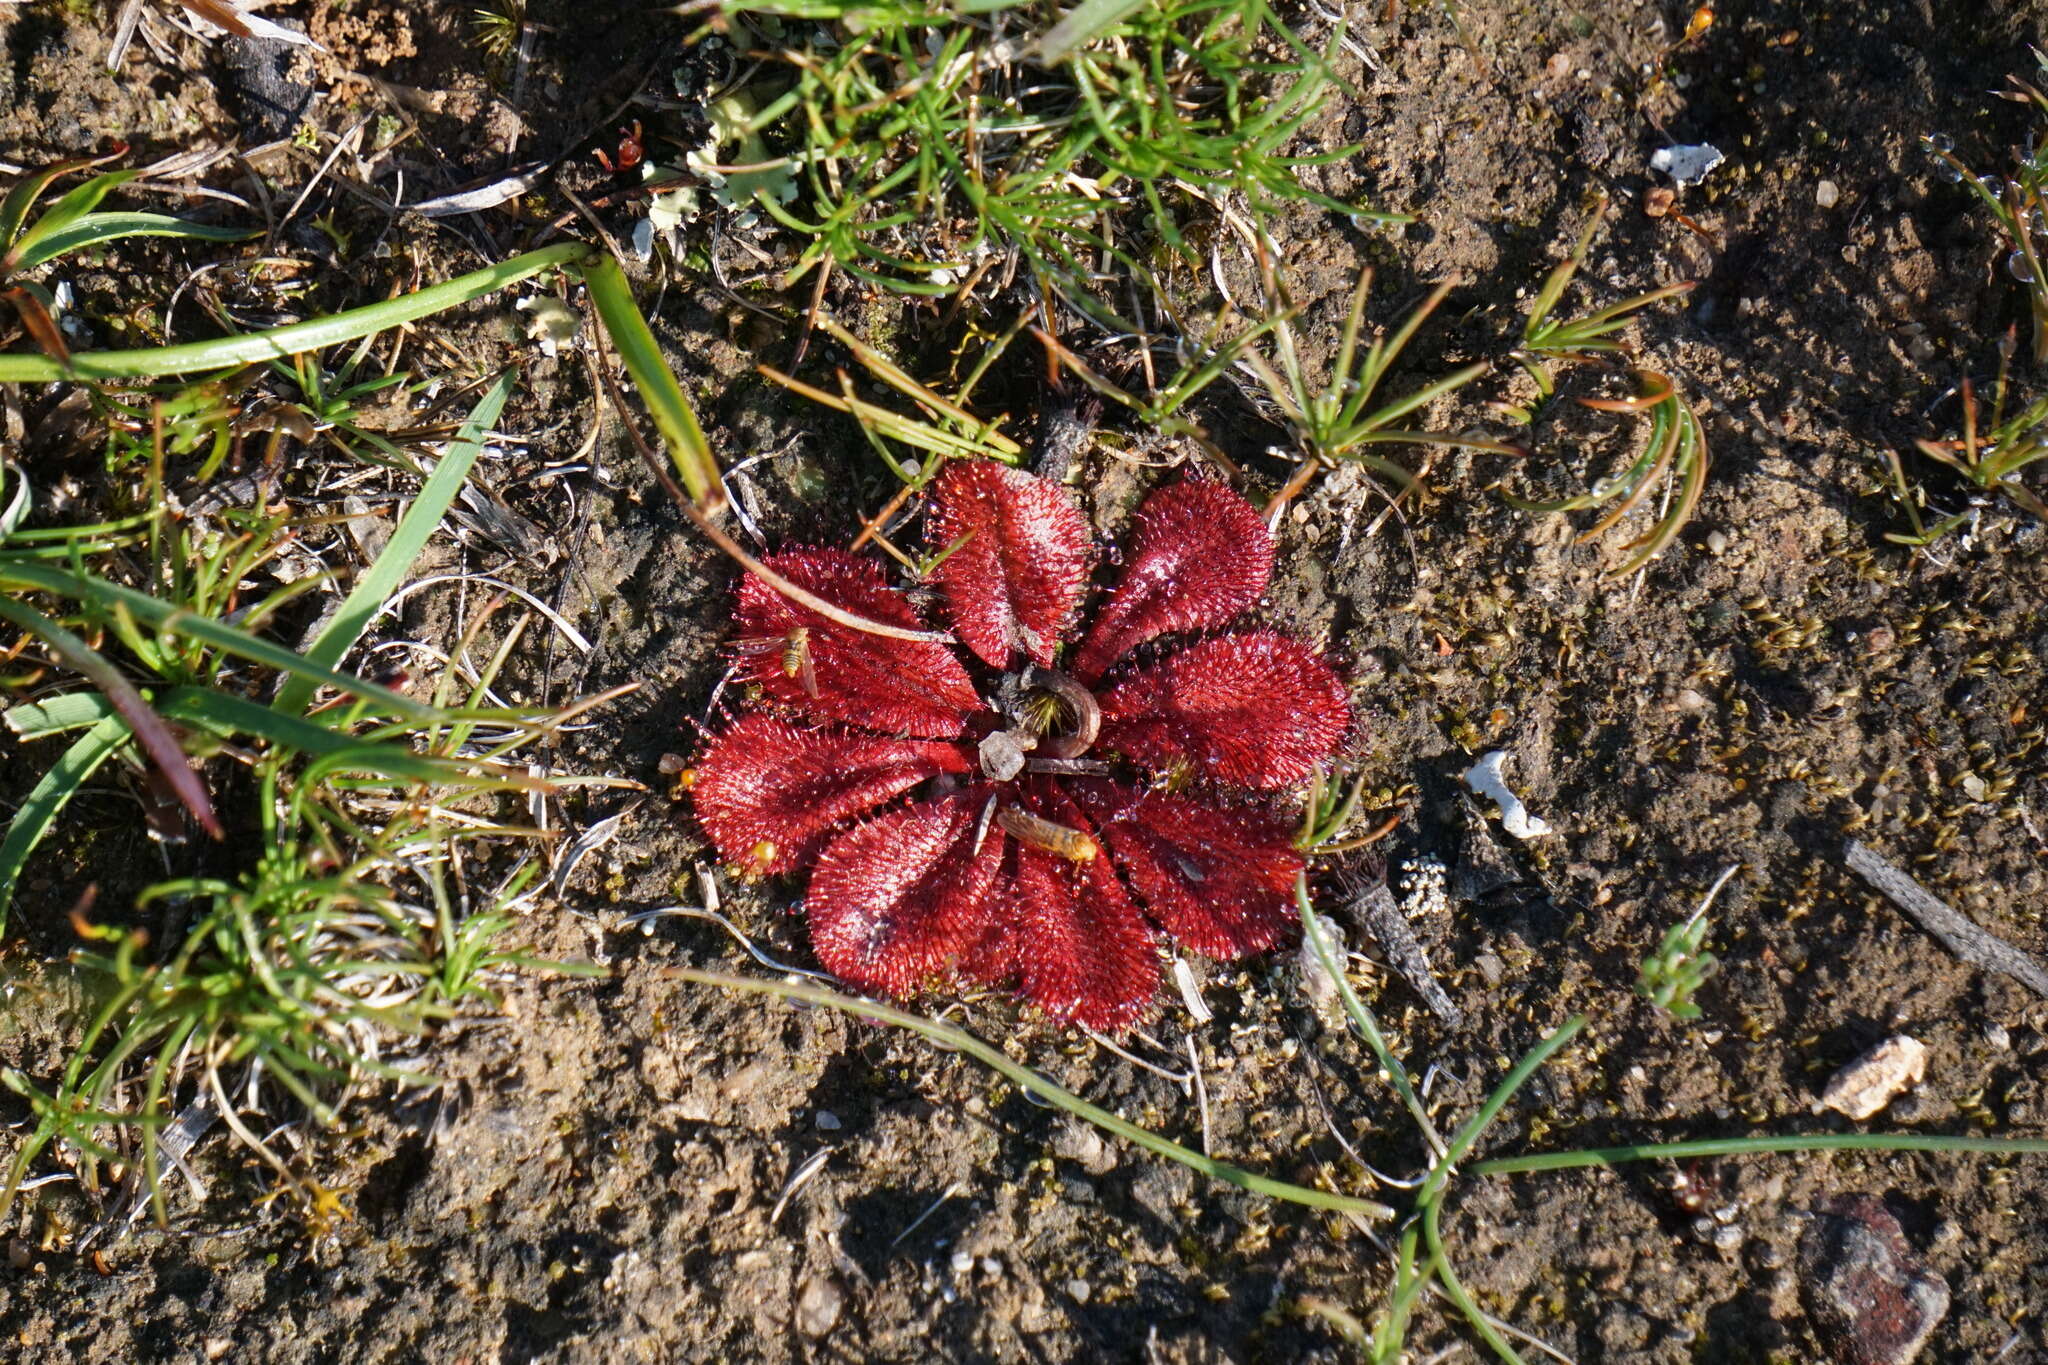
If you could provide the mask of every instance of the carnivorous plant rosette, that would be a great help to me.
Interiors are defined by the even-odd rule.
[[[1346,686],[1314,647],[1269,629],[1225,630],[1262,596],[1272,573],[1274,545],[1256,509],[1223,484],[1194,478],[1154,492],[1137,512],[1135,543],[1117,585],[1068,652],[1095,555],[1086,520],[1061,486],[989,461],[952,464],[932,484],[926,518],[929,545],[948,553],[932,574],[938,610],[981,667],[971,668],[942,643],[885,638],[796,604],[750,573],[737,593],[738,676],[753,685],[751,705],[710,741],[690,779],[695,810],[721,855],[749,876],[811,871],[804,907],[817,956],[833,973],[864,988],[899,996],[943,977],[1009,983],[1048,1013],[1100,1029],[1123,1030],[1145,1014],[1161,979],[1154,925],[1195,952],[1226,961],[1273,946],[1294,927],[1295,825],[1281,798],[1329,758],[1351,723]],[[879,562],[836,549],[796,549],[766,559],[767,567],[814,595],[870,621],[915,631],[921,624],[911,596],[888,585]]]

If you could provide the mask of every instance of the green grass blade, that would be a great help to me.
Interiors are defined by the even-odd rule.
[[[73,795],[110,755],[130,738],[128,728],[117,715],[109,714],[76,740],[38,782],[20,806],[0,843],[0,929],[4,929],[7,911],[23,865]]]
[[[600,254],[581,268],[592,305],[654,420],[677,473],[692,498],[702,507],[722,486],[717,464],[686,395],[666,362],[616,260]]]
[[[1575,329],[1585,329],[1588,336],[1605,335],[1626,324],[1632,314],[1657,302],[1687,293],[1696,288],[1696,282],[1684,281],[1652,290],[1626,299],[1579,319],[1568,325]]]
[[[1552,1034],[1533,1047],[1518,1060],[1480,1108],[1453,1137],[1445,1154],[1433,1169],[1418,1202],[1427,1203],[1434,1200],[1450,1177],[1453,1166],[1473,1147],[1512,1097],[1547,1060],[1579,1033],[1588,1021],[1584,1015],[1573,1015]]]
[[[75,379],[119,380],[187,374],[279,359],[349,342],[458,305],[554,267],[580,263],[592,253],[587,244],[569,241],[530,251],[503,262],[394,299],[269,330],[206,341],[140,350],[74,353],[67,364],[43,355],[0,355],[0,382],[49,383]]]
[[[516,373],[507,369],[484,393],[374,562],[359,578],[341,607],[304,656],[311,664],[333,668],[347,654],[385,601],[396,591],[464,484],[482,448],[483,438],[498,418],[517,381]],[[273,704],[279,712],[302,713],[318,685],[307,674],[297,673],[287,680]]]
[[[410,720],[433,722],[439,718],[436,709],[368,681],[315,664],[293,650],[249,634],[217,620],[180,609],[143,593],[72,571],[45,565],[0,561],[0,586],[47,592],[89,602],[110,614],[119,609],[155,629],[185,636],[262,665],[290,673],[306,673],[316,681],[372,703],[381,710]]]
[[[527,788],[534,785],[524,772],[481,762],[439,758],[415,752],[401,742],[364,739],[233,695],[198,687],[176,688],[162,699],[158,713],[166,718],[226,737],[255,736],[269,741],[273,746],[319,757],[345,760],[344,766],[397,780],[477,788]]]
[[[1307,896],[1306,874],[1297,874],[1294,892],[1305,935],[1326,975],[1337,986],[1347,1016],[1373,1052],[1392,1085],[1415,1120],[1433,1156],[1446,1150],[1419,1096],[1414,1091],[1402,1061],[1394,1055],[1369,1008],[1357,996]]]
[[[244,240],[261,235],[259,230],[228,228],[197,223],[167,215],[145,212],[112,212],[89,215],[54,232],[38,232],[21,250],[16,269],[28,269],[85,246],[127,237],[154,236],[226,242]]]
[[[89,158],[62,162],[29,174],[15,184],[0,205],[0,252],[10,247],[19,233],[34,202],[48,186],[63,174],[94,164],[94,160]]]
[[[1472,1299],[1457,1275],[1442,1245],[1440,1226],[1442,1202],[1428,1203],[1423,1213],[1423,1230],[1432,1265],[1447,1297],[1464,1315],[1474,1330],[1506,1365],[1524,1365],[1523,1359],[1497,1330]]]
[[[1645,1161],[1847,1150],[1854,1151],[1900,1151],[1930,1153],[1978,1153],[1992,1155],[2048,1155],[2048,1138],[1951,1136],[1934,1134],[1833,1134],[1721,1138],[1583,1149],[1486,1159],[1467,1168],[1472,1175],[1506,1175]]]
[[[1045,36],[1040,44],[1038,58],[1046,67],[1055,66],[1075,50],[1095,40],[1112,27],[1145,5],[1148,0],[1082,0],[1081,4],[1066,14]]]
[[[4,716],[5,723],[25,742],[92,725],[118,713],[107,699],[98,693],[82,691],[59,695],[37,702],[19,704],[9,709]]]
[[[1551,271],[1530,307],[1524,331],[1525,341],[1533,343],[1539,338],[1551,312],[1556,306],[1579,269],[1603,218],[1607,203],[1606,195],[1601,194],[1570,255]]]
[[[88,215],[112,190],[140,176],[140,170],[130,170],[100,173],[72,188],[62,196],[32,224],[25,227],[10,245],[9,260],[13,269],[21,269],[32,263],[27,257],[47,238],[68,228]]]
[[[1491,362],[1478,362],[1460,369],[1384,406],[1358,422],[1357,426],[1367,431],[1384,426],[1470,383],[1491,368]]]
[[[88,679],[120,714],[142,748],[161,773],[168,786],[206,832],[216,839],[225,837],[206,788],[188,762],[182,746],[129,679],[77,635],[24,603],[0,597],[0,617],[37,639],[71,669]]]

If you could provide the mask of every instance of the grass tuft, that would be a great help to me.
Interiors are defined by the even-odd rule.
[[[767,48],[773,59],[738,92],[749,113],[731,138],[764,140],[766,159],[721,171],[750,177],[777,167],[795,174],[794,197],[786,204],[777,182],[751,178],[747,213],[760,212],[804,243],[781,282],[787,288],[817,271],[902,296],[938,296],[971,291],[993,267],[1007,277],[1021,262],[1044,289],[1113,331],[1122,330],[1113,299],[1156,250],[1194,257],[1185,224],[1227,201],[1263,218],[1293,205],[1312,205],[1372,223],[1406,220],[1329,196],[1309,184],[1310,171],[1350,159],[1355,146],[1298,154],[1292,147],[1338,89],[1330,60],[1342,30],[1318,50],[1262,0],[1205,0],[1166,4],[1095,0],[1063,15],[1051,4],[992,5],[967,15],[902,0],[727,0],[712,22],[742,45]]]
[[[341,668],[454,504],[516,383],[509,371],[486,383],[464,423],[430,456],[424,427],[397,442],[358,423],[357,403],[394,380],[351,380],[379,329],[427,310],[416,295],[261,336],[265,352],[307,337],[363,341],[332,378],[311,355],[278,354],[275,366],[249,368],[248,337],[140,353],[104,369],[138,377],[239,363],[234,375],[178,386],[115,387],[83,380],[106,431],[110,488],[144,510],[79,525],[38,525],[36,489],[18,468],[0,469],[0,619],[16,630],[14,689],[41,689],[5,712],[6,725],[25,741],[72,736],[0,837],[0,913],[67,803],[106,762],[143,752],[204,828],[234,843],[194,861],[213,866],[145,889],[135,908],[169,937],[91,923],[91,887],[73,915],[76,968],[102,997],[59,1077],[0,1076],[29,1105],[34,1122],[11,1158],[0,1216],[40,1155],[61,1148],[92,1190],[109,1161],[135,1171],[160,1220],[166,1216],[159,1151],[183,1153],[156,1136],[222,1125],[269,1166],[312,1221],[331,1220],[336,1197],[259,1134],[281,1113],[325,1127],[369,1084],[431,1085],[433,1077],[387,1058],[394,1040],[413,1037],[490,991],[507,968],[545,966],[504,945],[508,930],[541,891],[543,833],[524,826],[524,803],[569,781],[518,757],[590,705],[524,712],[483,705],[523,630],[514,622],[485,666],[458,685],[446,674],[424,701]],[[267,432],[272,465],[285,435],[308,444],[343,430],[326,448],[403,478],[433,462],[402,519],[302,654],[269,633],[327,574],[281,567],[309,522],[260,484],[216,497],[209,482],[249,435]],[[440,305],[588,253],[573,243],[441,286]],[[196,463],[200,491],[179,501],[164,491],[167,462]],[[266,381],[287,390],[284,403],[233,397]],[[151,815],[161,837],[181,839],[175,818]],[[466,626],[465,646],[497,607],[490,604]],[[81,355],[66,371],[95,368]]]

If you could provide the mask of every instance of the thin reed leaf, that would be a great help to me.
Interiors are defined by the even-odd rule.
[[[117,715],[103,717],[78,739],[45,771],[17,809],[0,843],[0,932],[5,930],[7,916],[23,866],[70,800],[99,767],[131,737],[127,726]]]
[[[654,421],[678,477],[697,504],[710,510],[724,499],[718,467],[692,407],[662,353],[617,262],[606,253],[583,261],[579,271],[589,292],[592,306]]]
[[[340,663],[388,598],[395,592],[458,495],[483,447],[483,439],[496,422],[517,381],[516,372],[508,370],[500,374],[475,405],[455,439],[443,449],[440,460],[373,563],[359,575],[352,590],[305,655],[308,664],[329,669]],[[273,705],[277,711],[303,712],[318,685],[308,673],[296,672],[287,678]]]
[[[267,330],[211,340],[137,350],[73,353],[66,364],[44,356],[0,354],[0,383],[50,383],[87,380],[123,380],[190,374],[291,357],[355,340],[465,303],[547,270],[588,261],[593,248],[571,241],[551,244],[439,284],[378,303]]]

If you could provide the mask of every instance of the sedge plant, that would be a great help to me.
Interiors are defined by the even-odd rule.
[[[1947,441],[1918,440],[1918,450],[1956,471],[1981,491],[2001,494],[2040,519],[2048,520],[2048,504],[2020,480],[2021,471],[2048,458],[2048,396],[2008,409],[2010,395],[2009,378],[2012,339],[2009,335],[2000,349],[2000,365],[1989,412],[1981,411],[1971,380],[1966,377],[1960,385],[1962,435]]]
[[[1668,375],[1641,366],[1630,367],[1637,391],[1625,397],[1577,398],[1579,405],[1594,411],[1649,419],[1650,429],[1643,448],[1622,470],[1575,495],[1555,500],[1532,499],[1503,491],[1503,499],[1516,509],[1538,513],[1567,513],[1615,503],[1611,510],[1575,538],[1580,544],[1603,537],[1656,491],[1662,496],[1650,529],[1621,548],[1624,558],[1607,571],[1618,577],[1638,571],[1672,543],[1697,506],[1704,489],[1710,461],[1705,434],[1696,414]],[[1584,315],[1561,317],[1556,313],[1586,256],[1605,212],[1606,200],[1601,197],[1568,258],[1552,270],[1531,305],[1514,358],[1536,387],[1534,402],[1501,404],[1498,411],[1512,420],[1533,426],[1556,400],[1560,365],[1626,359],[1627,353],[1618,335],[1644,308],[1692,289],[1690,282],[1661,286]]]
[[[1242,363],[1277,409],[1294,442],[1299,462],[1295,475],[1275,498],[1284,503],[1320,471],[1348,461],[1392,483],[1397,491],[1387,497],[1394,506],[1414,492],[1423,476],[1380,452],[1390,446],[1456,447],[1520,456],[1522,447],[1474,435],[1407,427],[1401,421],[1475,382],[1493,368],[1487,360],[1469,363],[1397,397],[1381,397],[1382,384],[1416,334],[1457,284],[1454,279],[1439,283],[1390,334],[1374,335],[1360,347],[1375,272],[1364,269],[1351,297],[1335,356],[1325,375],[1315,378],[1304,360],[1292,321],[1296,311],[1279,261],[1282,255],[1270,238],[1260,234],[1259,257],[1272,325],[1266,346],[1246,349]]]

